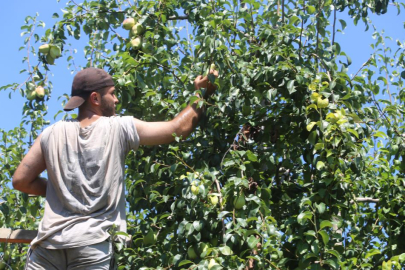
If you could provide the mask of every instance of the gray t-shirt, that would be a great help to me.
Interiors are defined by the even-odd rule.
[[[77,120],[60,121],[44,130],[41,139],[41,147],[46,163],[48,178],[44,216],[38,228],[38,234],[31,244],[37,244],[45,248],[55,249],[64,248],[70,248],[102,242],[109,237],[108,231],[114,223],[119,231],[126,231],[124,168],[126,155],[132,149],[136,150],[139,145],[139,137],[132,117],[128,116],[122,117],[101,117],[85,128],[81,128]]]

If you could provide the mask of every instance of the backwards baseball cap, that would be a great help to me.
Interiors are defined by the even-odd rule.
[[[112,78],[105,70],[91,67],[82,70],[78,72],[75,76],[73,80],[71,92],[71,97],[67,103],[64,108],[65,111],[70,111],[78,107],[83,104],[90,93],[107,87],[114,86],[114,83]]]

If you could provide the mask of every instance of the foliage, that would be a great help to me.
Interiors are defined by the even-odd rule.
[[[44,54],[36,54],[40,45],[47,43],[60,47],[70,64],[74,64],[68,40],[89,38],[88,46],[84,48],[88,66],[104,67],[115,79],[120,101],[117,113],[151,121],[170,120],[188,104],[195,100],[193,79],[215,63],[220,73],[217,83],[219,90],[212,98],[205,101],[206,113],[196,131],[188,139],[176,138],[176,143],[154,147],[143,147],[128,156],[126,164],[128,214],[128,230],[132,244],[129,248],[117,244],[119,269],[207,269],[212,258],[217,263],[211,269],[399,269],[405,265],[404,224],[404,192],[405,146],[402,120],[404,112],[404,43],[399,42],[396,50],[385,47],[385,35],[374,30],[375,52],[353,77],[348,75],[351,58],[342,51],[335,34],[346,27],[346,21],[340,20],[341,29],[334,23],[339,12],[348,12],[356,25],[360,19],[369,27],[375,27],[367,17],[368,13],[385,14],[389,0],[375,0],[225,1],[128,1],[69,1],[61,14],[53,14],[58,21],[41,36],[35,35],[35,28],[44,24],[29,16],[24,27],[25,48],[38,58],[38,64],[26,70],[30,78],[21,88],[17,83],[0,89],[19,90],[25,97],[38,85],[44,86],[48,92],[44,99],[26,100],[22,125],[12,131],[3,131],[0,154],[2,197],[0,227],[34,229],[42,212],[39,198],[31,198],[10,189],[11,177],[31,141],[45,125],[46,104],[52,89],[47,72],[53,68]],[[131,46],[131,37],[121,24],[129,16],[144,26],[141,49]],[[8,244],[1,247],[2,251],[11,250],[12,256],[6,261],[16,269],[22,269],[26,247]],[[220,198],[217,204],[212,204],[212,195]],[[393,1],[399,12],[404,5]],[[191,191],[192,183],[198,187],[198,193]],[[383,99],[381,94],[389,94],[389,99]]]

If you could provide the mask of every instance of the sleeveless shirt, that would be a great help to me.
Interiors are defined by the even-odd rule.
[[[52,249],[70,248],[94,244],[104,241],[110,236],[108,231],[115,223],[117,230],[126,232],[125,187],[124,181],[126,156],[131,149],[136,150],[139,146],[139,138],[132,116],[126,116],[122,117],[115,116],[111,117],[101,117],[85,128],[81,128],[78,120],[59,121],[43,131],[40,143],[46,165],[48,178],[44,214],[38,228],[38,235],[30,244]]]

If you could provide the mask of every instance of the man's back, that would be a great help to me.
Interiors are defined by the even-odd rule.
[[[39,227],[38,237],[32,243],[47,248],[68,248],[94,244],[103,241],[109,237],[107,230],[113,223],[122,231],[126,231],[124,185],[124,163],[126,155],[131,149],[136,149],[140,143],[132,117],[101,117],[88,126],[82,129],[79,121],[61,121],[47,128],[43,133],[41,139],[41,146],[46,164],[49,181],[47,186],[45,211],[43,219]]]
[[[25,193],[47,197],[43,219],[38,229],[38,234],[27,256],[27,270],[49,269],[109,269],[110,265],[114,265],[110,242],[105,241],[109,236],[108,231],[114,223],[120,231],[126,232],[124,184],[124,159],[130,149],[135,149],[140,145],[159,145],[173,142],[176,136],[186,138],[195,129],[204,109],[197,105],[204,100],[199,98],[180,112],[176,117],[169,121],[146,122],[130,117],[114,117],[116,106],[118,102],[112,77],[102,69],[86,68],[75,75],[72,85],[72,95],[63,110],[69,111],[79,107],[78,121],[62,121],[46,129],[36,140],[13,175],[13,187]],[[207,76],[197,76],[194,82],[196,90],[206,88],[204,98],[209,97],[217,88],[209,81]],[[39,175],[45,170],[48,174],[48,180]],[[217,77],[219,73],[211,69],[210,73]]]

